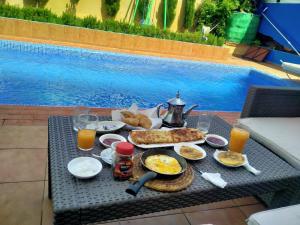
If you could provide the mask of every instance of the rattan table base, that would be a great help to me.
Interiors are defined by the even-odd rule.
[[[166,178],[162,179],[156,179],[149,181],[144,184],[144,186],[157,191],[166,192],[174,192],[183,190],[190,186],[194,178],[194,172],[191,166],[189,165],[188,164],[187,170],[181,175],[175,178],[167,179]],[[134,158],[133,179],[131,180],[135,181],[142,176],[147,172],[142,166],[140,158],[142,154],[140,153],[141,154],[137,154]]]

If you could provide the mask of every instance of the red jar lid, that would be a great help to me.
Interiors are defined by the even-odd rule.
[[[134,146],[130,143],[126,142],[119,142],[121,143],[117,144],[116,148],[116,152],[123,155],[132,155],[134,150]]]

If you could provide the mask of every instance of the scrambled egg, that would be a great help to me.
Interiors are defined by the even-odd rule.
[[[145,161],[145,164],[148,169],[149,167],[149,169],[162,174],[167,174],[169,175],[176,174],[180,173],[182,169],[180,164],[179,163],[175,158],[165,155],[162,155],[158,154],[160,155],[155,155],[147,157]]]

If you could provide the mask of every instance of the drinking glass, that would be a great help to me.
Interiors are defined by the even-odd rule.
[[[249,132],[245,130],[238,127],[233,127],[231,131],[230,136],[229,150],[232,151],[239,153],[242,153],[245,145],[248,140],[250,136]]]
[[[75,108],[74,113],[72,118],[73,124],[73,128],[76,132],[77,131],[79,130],[79,127],[82,127],[81,120],[80,122],[80,117],[81,115],[85,115],[89,114],[89,109],[85,107],[81,106],[79,106]]]
[[[97,124],[98,123],[98,119],[97,115],[91,114],[82,114],[78,116],[78,131],[77,138],[78,148],[81,150],[88,151],[93,149],[95,140]]]
[[[197,129],[205,134],[207,134],[209,130],[211,119],[211,117],[207,114],[202,114],[198,116],[197,121],[197,127],[196,127]]]

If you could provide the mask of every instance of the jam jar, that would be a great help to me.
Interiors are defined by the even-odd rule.
[[[127,180],[132,176],[133,164],[133,159],[134,147],[131,143],[125,142],[120,142],[116,147],[115,157],[113,165],[113,176],[115,180]]]

